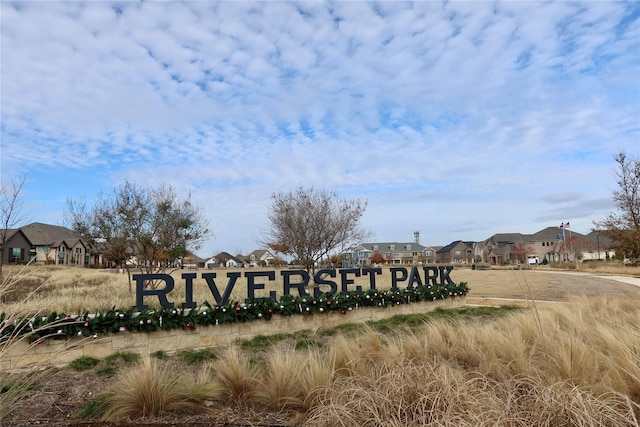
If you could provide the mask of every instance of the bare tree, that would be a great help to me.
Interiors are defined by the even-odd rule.
[[[368,202],[357,199],[346,199],[339,197],[337,193],[309,188],[298,187],[295,191],[274,193],[271,198],[269,218],[271,225],[270,231],[263,243],[275,251],[295,257],[308,271],[315,271],[315,265],[332,251],[337,249],[342,250],[367,238],[370,234],[360,227],[360,221]]]
[[[164,271],[186,256],[189,250],[197,250],[208,235],[207,223],[200,209],[191,202],[190,193],[184,199],[180,199],[171,186],[163,185],[153,189],[142,188],[126,180],[124,185],[115,189],[110,195],[99,194],[96,202],[92,209],[88,210],[84,201],[67,200],[68,209],[65,213],[65,221],[77,232],[93,244],[101,247],[105,258],[116,265],[125,269],[129,276],[129,285],[131,291],[131,268],[135,268],[144,273],[155,273]],[[149,281],[148,286],[154,287],[157,283]]]
[[[515,260],[524,264],[528,263],[528,255],[535,253],[535,251],[532,245],[522,244],[524,243],[517,243],[511,250],[511,258]]]
[[[9,182],[2,182],[0,186],[0,241],[0,277],[2,274],[2,267],[4,263],[6,246],[10,231],[17,225],[26,221],[26,216],[21,213],[23,203],[19,196],[26,179],[24,176],[17,178],[11,178]]]
[[[613,192],[612,197],[616,210],[609,213],[602,221],[594,221],[595,229],[613,240],[617,254],[625,256],[633,262],[640,260],[640,158],[629,158],[624,151],[620,151],[615,157],[618,169],[616,174],[617,178],[618,189]]]

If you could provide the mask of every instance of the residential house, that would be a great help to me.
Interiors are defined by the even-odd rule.
[[[178,263],[181,268],[192,269],[202,268],[205,264],[205,260],[199,257],[191,252],[190,252]]]
[[[555,262],[575,261],[576,255],[580,253],[579,258],[586,260],[609,259],[616,253],[610,248],[613,242],[608,238],[595,232],[585,235],[566,229],[560,229],[556,227],[547,227],[533,234],[509,233],[496,234],[484,242],[485,261],[494,264],[505,264],[512,263],[525,254],[519,253],[524,248],[529,263],[534,260],[540,263]]]
[[[204,261],[204,268],[209,269],[213,269],[219,267],[220,267],[220,263],[217,261],[215,257],[212,257]]]
[[[541,263],[551,262],[566,261],[570,260],[570,252],[566,243],[562,236],[562,230],[560,230],[556,227],[547,227],[529,236],[528,237],[528,244],[532,246],[533,250],[538,257]]]
[[[261,267],[268,266],[272,265],[276,258],[271,252],[267,250],[262,249],[260,250],[255,250],[249,254],[248,258],[248,262],[250,266],[255,267]]]
[[[21,229],[7,229],[6,242],[2,260],[3,264],[22,264],[26,263],[30,260],[29,253],[30,255],[31,244]],[[1,241],[0,245],[2,245]]]
[[[75,232],[65,227],[34,222],[15,230],[9,230],[6,242],[6,248],[3,261],[8,264],[15,263],[25,263],[30,261],[54,263],[60,265],[86,266],[100,263],[102,259],[100,254],[85,241]]]
[[[573,261],[577,258],[585,260],[610,259],[616,254],[611,248],[613,241],[600,233],[594,232],[586,235],[555,227],[548,227],[533,234],[511,233],[497,233],[481,242],[477,242],[457,240],[444,247],[424,246],[416,242],[396,242],[362,243],[341,254],[344,260],[343,267],[372,265],[371,259],[376,252],[380,253],[389,264],[444,263],[466,263],[485,262],[493,264],[508,264],[522,262],[531,264],[555,261]]]
[[[583,260],[610,260],[615,256],[615,252],[612,248],[614,241],[608,237],[604,235],[599,231],[593,231],[584,236],[585,245],[582,249]]]
[[[362,243],[343,254],[349,264],[365,266],[373,264],[371,259],[375,253],[380,253],[388,264],[403,264],[434,263],[436,259],[436,250],[429,246],[424,246],[415,242],[380,242],[378,243]]]
[[[576,257],[583,260],[603,260],[610,259],[615,255],[615,251],[611,249],[614,242],[609,238],[595,231],[591,232],[586,235],[567,229],[562,230],[555,227],[548,227],[532,235],[532,241],[536,243],[540,242],[545,243],[543,257],[549,261],[575,261]]]
[[[222,268],[227,267],[225,268],[245,267],[245,261],[241,259],[226,252],[221,252],[208,260],[204,262],[204,267],[210,269],[220,267]]]
[[[482,244],[482,261],[497,265],[512,263],[512,252],[519,246],[526,248],[526,237],[520,233],[498,233],[485,240]]]
[[[474,242],[457,240],[443,247],[436,252],[436,262],[443,263],[474,263]]]

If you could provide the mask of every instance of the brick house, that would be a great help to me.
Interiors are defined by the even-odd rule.
[[[3,254],[3,264],[23,264],[31,261],[35,262],[52,263],[60,265],[86,266],[101,263],[101,255],[76,233],[65,227],[35,222],[16,229],[8,230],[7,237],[5,244],[6,249]]]
[[[436,261],[440,263],[473,263],[475,258],[475,242],[457,240],[443,247],[436,252]]]

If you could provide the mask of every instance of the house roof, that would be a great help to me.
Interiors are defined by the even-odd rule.
[[[240,258],[235,256],[231,256],[230,260],[232,260],[239,264],[244,264],[246,261]]]
[[[531,235],[529,241],[535,242],[540,241],[546,241],[557,240],[561,232],[561,230],[556,227],[547,227]],[[573,237],[584,238],[585,236],[579,233],[568,230],[565,235],[568,238],[569,234]]]
[[[521,233],[497,233],[490,237],[488,240],[492,239],[499,244],[502,243],[514,243],[519,239],[521,239],[526,240],[526,236]]]
[[[249,254],[249,259],[251,255],[254,255],[256,259],[260,259],[264,256],[267,255],[274,256],[268,250],[264,249],[259,249],[251,252],[251,254]]]
[[[216,255],[215,255],[212,257],[219,261],[223,261],[225,262],[229,259],[231,259],[232,255],[226,252],[221,252]]]
[[[220,253],[214,256],[213,258],[215,258],[218,262],[222,262],[226,264],[227,261],[232,260],[233,260],[238,263],[243,264],[245,261],[242,260],[235,256],[234,256],[227,252],[220,252]]]
[[[396,251],[406,250],[407,245],[410,245],[412,251],[421,251],[427,248],[419,243],[413,242],[375,242],[373,243],[362,243],[357,247],[361,247],[369,251],[381,251],[381,252],[393,250],[389,248],[393,245]]]
[[[612,239],[602,234],[602,232],[593,231],[583,237],[587,241],[595,245],[599,245],[602,248],[604,248],[612,246],[614,242]]]
[[[462,243],[463,244],[467,247],[469,248],[473,247],[474,242],[470,241],[466,241],[466,242],[459,240],[457,240],[437,250],[437,253],[443,253],[450,252],[453,248]]]
[[[72,230],[65,227],[35,222],[19,228],[33,246],[57,246],[64,243],[68,246],[74,246],[79,240],[86,247],[90,247],[85,241],[81,239],[79,235]]]
[[[187,255],[184,258],[185,261],[191,261],[195,263],[202,263],[205,261],[204,259],[189,251]]]

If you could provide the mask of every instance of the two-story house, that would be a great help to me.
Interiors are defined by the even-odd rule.
[[[35,222],[13,230],[8,230],[3,257],[3,263],[10,264],[18,264],[33,261],[33,262],[54,263],[60,265],[86,266],[101,263],[101,255],[75,232],[65,227]]]
[[[474,249],[475,242],[466,242],[459,240],[457,240],[443,247],[436,252],[436,261],[440,263],[474,263],[475,252]]]
[[[415,242],[380,242],[376,243],[362,243],[343,254],[353,265],[359,265],[364,266],[373,264],[372,259],[376,253],[380,254],[387,264],[404,264],[431,263],[435,263],[435,249]]]
[[[517,251],[521,251],[526,248],[527,236],[520,233],[497,233],[485,240],[482,244],[483,248],[482,257],[482,261],[497,265],[511,263],[513,256],[512,252]]]
[[[272,265],[276,258],[270,251],[262,249],[258,250],[255,250],[249,254],[248,259],[247,259],[250,266],[255,267],[261,267],[268,266]]]
[[[533,234],[509,233],[499,233],[492,236],[483,242],[483,260],[492,264],[508,264],[520,261],[532,263],[532,259],[536,263],[574,261],[578,258],[585,260],[602,260],[609,259],[615,255],[615,251],[611,250],[612,240],[595,231],[585,235],[565,229],[565,231],[556,227],[547,227]]]

